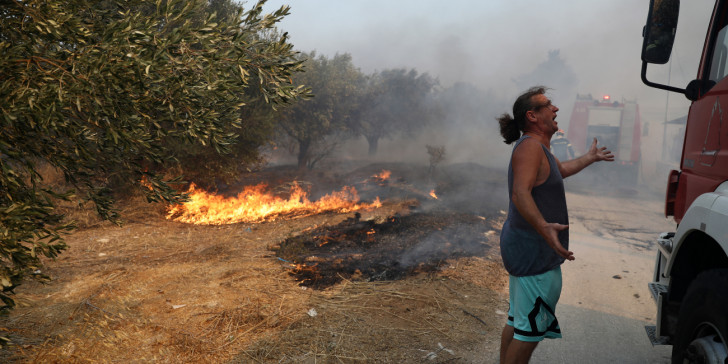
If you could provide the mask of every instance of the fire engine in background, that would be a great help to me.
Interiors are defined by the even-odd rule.
[[[600,145],[608,146],[615,156],[615,164],[599,165],[592,171],[594,176],[600,176],[600,180],[615,186],[636,186],[639,177],[641,153],[640,146],[641,127],[639,109],[637,103],[633,101],[624,101],[620,102],[611,100],[610,96],[605,96],[601,99],[593,99],[591,95],[577,95],[568,128],[567,137],[576,151],[577,156],[585,153],[596,137]],[[604,168],[608,167],[608,171]]]
[[[679,170],[670,171],[667,183],[665,214],[673,217],[677,224],[676,231],[661,234],[657,241],[658,251],[653,282],[649,283],[657,304],[656,326],[647,328],[653,343],[672,344],[672,363],[728,363],[728,203],[728,98],[728,4],[728,0],[716,1],[705,39],[699,42],[704,45],[696,79],[690,82],[684,89],[649,81],[646,74],[647,64],[664,64],[669,61],[677,27],[679,0],[651,0],[646,26],[643,31],[642,66],[642,80],[648,86],[684,94],[692,102],[688,115]]]

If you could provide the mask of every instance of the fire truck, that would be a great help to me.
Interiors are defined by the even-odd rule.
[[[702,54],[695,79],[682,88],[650,81],[647,77],[647,64],[667,64],[672,50],[678,22],[679,0],[651,0],[646,25],[643,30],[642,63],[641,80],[648,86],[684,94],[691,102],[687,120],[679,170],[672,170],[668,176],[665,204],[665,215],[673,217],[677,225],[675,231],[662,233],[656,240],[657,254],[653,279],[649,286],[657,303],[656,326],[646,328],[652,342],[672,345],[672,363],[728,363],[727,345],[728,341],[728,124],[728,15],[728,0],[716,1],[705,39],[699,40],[703,46]]]
[[[615,156],[615,163],[608,166],[597,165],[590,171],[593,176],[599,176],[593,180],[607,183],[613,186],[636,186],[639,177],[641,153],[640,148],[641,125],[638,104],[634,101],[613,101],[607,94],[600,99],[595,99],[590,95],[577,95],[571,115],[567,134],[567,138],[572,144],[577,155],[585,154],[596,137],[599,143],[610,148]]]

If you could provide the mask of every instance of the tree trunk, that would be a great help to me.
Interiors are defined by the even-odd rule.
[[[366,137],[368,144],[368,154],[371,158],[372,157],[376,155],[378,150],[378,143],[379,137],[377,136],[366,136]]]
[[[299,140],[298,166],[299,169],[303,169],[307,168],[307,165],[310,157],[309,154],[309,149],[311,141],[308,139],[304,140]]]

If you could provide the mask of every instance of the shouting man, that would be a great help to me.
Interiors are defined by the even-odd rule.
[[[614,155],[604,147],[598,148],[596,138],[585,155],[569,161],[560,161],[550,153],[550,140],[559,129],[555,120],[559,109],[545,96],[546,87],[533,87],[515,100],[512,117],[506,113],[499,117],[500,131],[507,145],[515,142],[508,171],[509,195],[510,199],[508,216],[502,230],[500,245],[503,262],[509,274],[509,304],[508,321],[502,332],[500,355],[501,364],[527,363],[538,343],[545,338],[561,338],[560,328],[555,315],[555,308],[560,296],[562,284],[561,265],[565,260],[574,260],[574,254],[569,250],[568,227],[568,217],[563,180],[597,161],[614,161]]]

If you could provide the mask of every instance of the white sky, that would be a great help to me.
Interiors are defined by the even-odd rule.
[[[579,79],[578,93],[609,94],[616,100],[623,98],[639,100],[643,121],[663,121],[666,116],[670,119],[685,115],[689,104],[683,95],[658,90],[645,86],[640,79],[642,31],[648,8],[649,0],[575,1],[500,0],[481,1],[442,0],[269,0],[264,8],[268,13],[284,4],[291,5],[291,14],[280,23],[279,29],[288,32],[296,49],[307,52],[314,50],[329,57],[337,53],[351,53],[354,64],[366,72],[390,68],[413,68],[439,78],[444,87],[456,81],[466,81],[477,85],[484,90],[497,90],[510,100],[519,92],[511,79],[533,70],[535,66],[546,60],[549,50],[560,49],[560,55],[573,69]],[[649,74],[652,81],[666,83],[671,68],[670,84],[683,87],[695,77],[709,17],[713,6],[712,0],[690,0],[682,2],[677,42],[673,53],[672,66],[651,66]],[[553,100],[569,104],[574,100]]]

